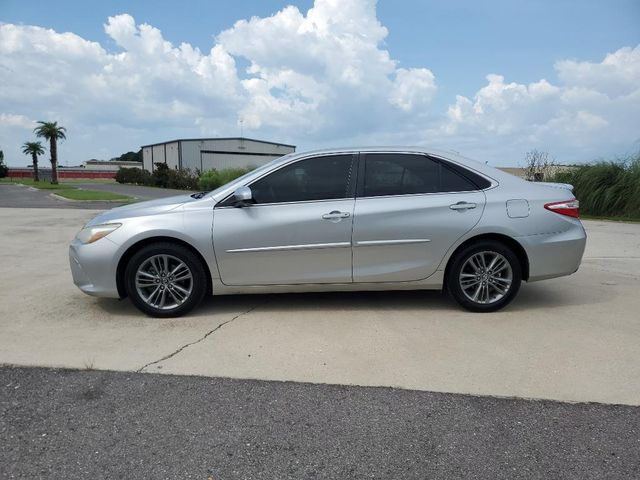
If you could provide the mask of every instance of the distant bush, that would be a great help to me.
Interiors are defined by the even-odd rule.
[[[202,190],[210,191],[228,183],[256,168],[252,166],[248,167],[243,167],[229,168],[218,170],[210,170],[205,172],[200,176],[199,183],[199,188]]]
[[[152,186],[167,188],[169,180],[169,174],[170,170],[166,163],[156,163],[152,175]]]
[[[569,170],[559,171],[555,173],[549,181],[564,183],[568,183],[574,186],[574,192],[580,203],[581,212],[587,215],[626,218],[640,219],[640,153],[633,158],[625,161],[604,161],[593,164],[582,165]]]
[[[199,177],[189,169],[177,170],[173,170],[169,169],[166,176],[166,184],[161,186],[174,189],[193,190],[198,190]]]
[[[151,174],[147,171],[136,167],[130,168],[120,167],[118,171],[115,176],[115,180],[119,183],[135,184],[142,185],[151,185]]]
[[[147,171],[136,167],[130,168],[121,167],[116,174],[115,179],[118,183],[124,183],[175,189],[194,190],[198,190],[198,175],[190,170],[173,170],[163,163],[156,163],[153,174]]]

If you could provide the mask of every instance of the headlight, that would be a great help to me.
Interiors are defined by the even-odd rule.
[[[105,224],[87,227],[83,228],[76,236],[77,240],[84,244],[89,244],[94,242],[106,236],[114,231],[122,225],[119,223],[112,223],[110,224]]]

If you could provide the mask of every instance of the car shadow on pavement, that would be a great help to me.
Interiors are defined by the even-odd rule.
[[[338,312],[368,310],[380,310],[395,311],[412,310],[424,308],[432,311],[456,308],[456,304],[440,291],[385,291],[381,292],[341,292],[262,294],[251,294],[208,296],[198,307],[188,314],[188,317],[209,317],[213,314],[226,314],[243,313],[253,309],[273,311],[281,310],[305,312],[312,311],[327,311]],[[94,298],[98,308],[111,315],[138,317],[144,318],[144,314],[138,311],[128,299]]]
[[[450,296],[436,290],[409,290],[407,291],[376,291],[268,294],[252,294],[213,296],[205,298],[201,305],[187,315],[192,318],[209,317],[213,314],[227,315],[246,312],[254,309],[271,312],[296,310],[302,313],[309,312],[325,311],[334,313],[372,310],[393,312],[412,311],[423,309],[427,312],[450,311],[463,311]],[[531,284],[523,284],[517,297],[503,312],[512,312],[559,308],[578,305],[599,303],[610,298],[610,292],[602,290],[586,292],[581,289],[561,289],[552,282]],[[140,312],[127,300],[102,299],[95,299],[99,308],[109,314],[144,318],[144,314]]]

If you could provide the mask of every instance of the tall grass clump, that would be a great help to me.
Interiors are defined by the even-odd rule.
[[[550,181],[573,184],[574,188],[574,193],[580,204],[581,213],[586,215],[597,216],[636,219],[640,219],[640,153],[631,158],[623,161],[603,161],[592,164],[583,165],[566,170],[557,172]]]
[[[199,183],[199,188],[208,191],[213,190],[234,180],[239,177],[255,169],[255,167],[251,166],[249,167],[241,167],[227,168],[219,170],[210,170],[205,172],[200,176]]]

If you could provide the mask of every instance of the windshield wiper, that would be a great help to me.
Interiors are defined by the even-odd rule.
[[[189,195],[193,198],[196,199],[200,199],[204,197],[208,192],[206,191],[202,191],[204,192],[199,192]]]

